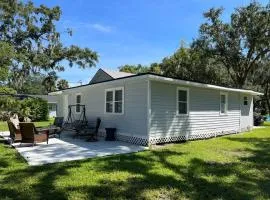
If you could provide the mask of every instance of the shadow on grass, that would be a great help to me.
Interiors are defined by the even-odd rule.
[[[221,162],[210,162],[200,158],[194,157],[187,161],[185,165],[181,164],[178,159],[187,156],[183,153],[166,149],[126,155],[121,155],[103,158],[91,159],[80,161],[46,165],[37,167],[30,167],[24,166],[4,172],[4,178],[0,180],[0,184],[12,185],[17,187],[0,187],[0,198],[25,199],[68,199],[70,192],[80,193],[87,199],[101,198],[102,199],[140,199],[145,198],[145,193],[149,191],[158,191],[148,198],[180,199],[178,198],[201,199],[253,199],[259,196],[266,198],[270,198],[270,186],[269,182],[270,178],[269,166],[270,156],[270,138],[246,138],[228,137],[226,139],[243,143],[252,143],[255,148],[244,149],[245,152],[250,152],[249,156],[239,158],[241,162],[219,163]],[[71,172],[75,173],[79,170],[83,177],[74,177],[70,180]],[[255,176],[248,171],[254,169],[260,170],[260,177]],[[63,186],[56,186],[56,181],[65,178],[68,180],[62,182]],[[35,177],[39,180],[31,185],[31,177]],[[97,177],[93,178],[93,169]],[[27,187],[29,192],[25,192],[25,187]],[[7,163],[2,163],[3,166],[7,166]]]

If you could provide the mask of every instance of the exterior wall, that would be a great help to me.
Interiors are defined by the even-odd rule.
[[[239,132],[240,130],[240,114],[239,93],[233,92],[228,92],[228,111],[226,115],[220,115],[220,91],[193,87],[187,87],[189,90],[189,115],[185,116],[177,115],[176,100],[176,88],[182,85],[177,85],[153,81],[151,81],[151,99],[150,130],[149,135],[150,139],[150,143],[159,143],[192,139],[213,137],[213,136]]]
[[[90,123],[95,123],[97,117],[101,117],[101,126],[100,130],[102,133],[106,130],[103,129],[107,127],[112,127],[117,129],[117,139],[127,141],[134,143],[140,144],[147,145],[148,138],[147,129],[147,82],[145,79],[127,80],[123,79],[121,80],[113,81],[97,84],[92,85],[63,91],[63,94],[59,96],[60,104],[63,104],[63,95],[68,95],[68,105],[74,105],[76,102],[76,94],[79,93],[82,95],[81,104],[86,105],[86,116]],[[116,87],[124,87],[124,114],[109,114],[105,113],[105,89],[115,88]],[[59,115],[64,113],[64,106],[58,106]],[[75,107],[73,113],[75,118],[79,120],[80,113],[75,113]]]
[[[91,80],[90,83],[96,83],[109,80],[112,80],[113,78],[102,70],[100,68],[98,71]]]
[[[251,95],[241,94],[240,95],[240,102],[241,114],[240,125],[240,129],[241,131],[245,131],[249,130],[253,128],[253,97]],[[245,95],[248,99],[248,105],[244,105],[244,99]]]

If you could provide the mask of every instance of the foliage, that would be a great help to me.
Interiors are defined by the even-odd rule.
[[[200,37],[193,44],[199,48],[200,48],[210,56],[223,65],[226,69],[235,86],[241,89],[245,85],[249,75],[252,75],[260,66],[262,60],[270,57],[270,39],[269,35],[270,25],[270,3],[265,7],[256,2],[252,2],[248,6],[235,9],[235,11],[231,16],[231,21],[227,23],[221,20],[222,9],[211,9],[207,12],[203,14],[208,21],[200,26]]]
[[[58,77],[54,71],[50,72],[49,72],[47,76],[48,77],[45,77],[42,83],[45,88],[47,92],[47,93],[52,92],[56,90],[56,82],[58,78]]]
[[[172,144],[155,149],[137,153],[117,155],[99,158],[88,159],[40,166],[29,166],[24,159],[20,157],[14,148],[10,148],[4,144],[0,144],[0,160],[1,164],[0,183],[0,199],[7,199],[152,199],[222,199],[226,200],[233,199],[270,199],[269,183],[270,137],[269,133],[270,127],[266,127],[247,133],[227,136],[206,140],[194,141],[178,144]]]
[[[48,107],[48,103],[47,101],[40,98],[27,98],[21,101],[20,111],[20,114],[21,116],[30,118],[33,121],[41,121],[48,120],[49,114]]]
[[[149,68],[146,66],[144,66],[140,64],[136,65],[124,65],[119,67],[119,71],[124,72],[136,74],[149,72]]]
[[[8,43],[0,41],[0,83],[3,82],[7,81],[8,77],[8,67],[11,63],[11,61],[13,57],[13,48]]]
[[[255,71],[255,72],[252,78],[253,82],[252,83],[253,85],[257,85],[259,90],[263,91],[264,95],[262,99],[258,101],[261,101],[261,107],[267,108],[266,111],[269,111],[266,113],[270,113],[270,61],[267,61],[262,64],[262,67]]]
[[[46,89],[43,84],[43,82],[46,76],[40,73],[34,73],[36,74],[31,74],[31,75],[25,78],[23,86],[19,89],[18,88],[18,93],[21,94],[28,94],[39,95],[43,95],[47,93]],[[10,86],[12,86],[11,84]]]
[[[17,93],[16,90],[15,90],[12,88],[10,88],[6,86],[0,86],[0,94],[16,94]]]
[[[58,81],[57,84],[57,89],[60,90],[66,89],[69,88],[69,85],[67,80],[63,79],[62,79]]]
[[[22,100],[16,99],[15,97],[11,96],[0,96],[0,120],[5,120],[10,117],[8,116],[13,113],[18,113],[19,117],[25,118],[29,118],[33,121],[49,120],[48,119],[48,102],[40,98],[34,98],[30,97]]]
[[[162,63],[159,65],[162,71],[165,76],[176,78],[193,81],[202,82],[210,84],[223,85],[229,86],[230,82],[226,75],[226,71],[212,59],[207,58],[203,52],[197,49],[190,47],[184,47],[183,45],[171,56],[163,59]]]
[[[12,48],[12,55],[6,57],[8,62],[9,70],[10,74],[9,81],[17,91],[23,86],[25,78],[32,73],[43,71],[60,71],[64,70],[63,63],[61,61],[65,60],[69,62],[69,66],[71,67],[75,64],[82,68],[95,66],[98,59],[97,53],[87,48],[80,48],[74,45],[67,47],[62,44],[59,33],[56,28],[55,23],[60,20],[61,12],[60,8],[58,6],[49,8],[44,5],[36,6],[30,1],[25,3],[26,2],[15,0],[2,0],[0,3],[0,41],[8,45],[4,49]],[[72,35],[70,30],[66,30],[68,34]],[[0,57],[2,57],[2,51],[0,47]]]

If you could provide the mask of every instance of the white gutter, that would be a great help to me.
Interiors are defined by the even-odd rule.
[[[51,96],[59,95],[63,93],[62,91],[54,91],[56,92],[51,92],[47,94],[49,95],[53,95]]]
[[[219,90],[226,91],[238,92],[253,95],[263,95],[263,93],[256,92],[251,90],[246,90],[240,89],[230,88],[219,86],[207,84],[200,83],[189,81],[179,80],[171,78],[164,77],[152,75],[148,75],[149,79],[151,80],[163,82],[175,84],[179,84],[183,85],[196,87],[203,88]]]

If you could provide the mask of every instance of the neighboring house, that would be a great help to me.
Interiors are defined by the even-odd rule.
[[[253,96],[262,94],[250,90],[236,89],[175,79],[149,73],[134,75],[121,73],[117,76],[118,72],[114,72],[115,77],[100,68],[89,84],[70,88],[52,93],[50,95],[56,95],[58,104],[57,115],[67,117],[68,113],[68,105],[85,105],[86,109],[86,115],[89,121],[93,121],[98,117],[102,119],[100,132],[103,133],[105,127],[112,127],[117,129],[117,139],[137,144],[144,145],[177,141],[214,137],[220,135],[242,132],[253,129]],[[74,116],[78,119],[82,111],[79,106],[74,108]]]

